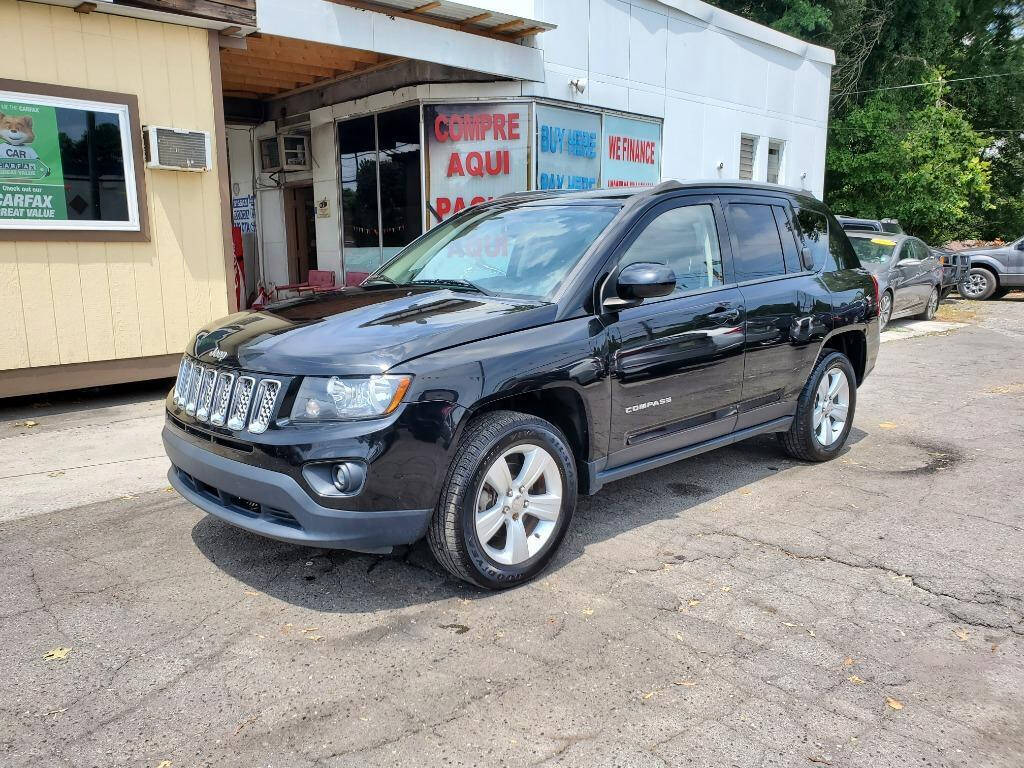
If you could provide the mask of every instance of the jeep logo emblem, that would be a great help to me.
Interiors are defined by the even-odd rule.
[[[216,347],[208,353],[213,358],[218,361],[223,361],[229,354],[218,347]]]

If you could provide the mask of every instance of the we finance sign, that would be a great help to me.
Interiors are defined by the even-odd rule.
[[[527,104],[502,103],[498,104],[459,104],[427,105],[424,110],[428,157],[428,208],[431,225],[437,223],[466,208],[492,199],[500,195],[528,189],[528,159],[529,113]]]

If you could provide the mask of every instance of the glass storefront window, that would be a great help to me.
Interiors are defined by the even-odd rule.
[[[419,107],[413,107],[345,121],[339,123],[339,143],[344,243],[345,284],[357,285],[371,272],[422,233]]]
[[[378,119],[378,129],[380,196],[382,216],[382,251],[385,262],[422,233],[421,194],[419,107],[413,107],[379,114]]]
[[[356,285],[381,264],[380,227],[378,197],[375,117],[369,116],[341,122],[339,126],[339,140],[345,279],[346,285]]]

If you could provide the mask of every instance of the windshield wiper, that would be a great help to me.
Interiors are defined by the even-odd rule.
[[[433,279],[413,280],[408,285],[431,285],[454,286],[466,288],[487,296],[495,295],[493,293],[468,280],[462,279],[456,279]]]
[[[380,274],[368,279],[361,284],[362,286],[378,283],[388,284],[397,287],[401,287],[401,285],[386,275]]]

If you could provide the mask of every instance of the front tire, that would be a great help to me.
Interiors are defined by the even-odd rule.
[[[856,406],[856,375],[848,358],[840,352],[832,351],[825,355],[816,365],[799,397],[797,411],[789,431],[780,435],[782,446],[789,455],[800,460],[818,462],[828,461],[837,456],[843,449],[852,427]]]
[[[504,589],[526,582],[540,573],[553,557],[569,525],[576,504],[578,480],[572,452],[562,432],[551,423],[531,415],[510,411],[492,411],[473,420],[467,427],[452,464],[426,537],[437,561],[456,577],[488,589]]]
[[[990,270],[979,267],[974,267],[969,270],[967,279],[958,286],[958,290],[962,298],[973,300],[988,300],[999,288],[996,277]]]
[[[935,317],[940,301],[940,293],[937,287],[932,290],[924,310],[919,316],[920,318],[926,320],[931,320]]]

